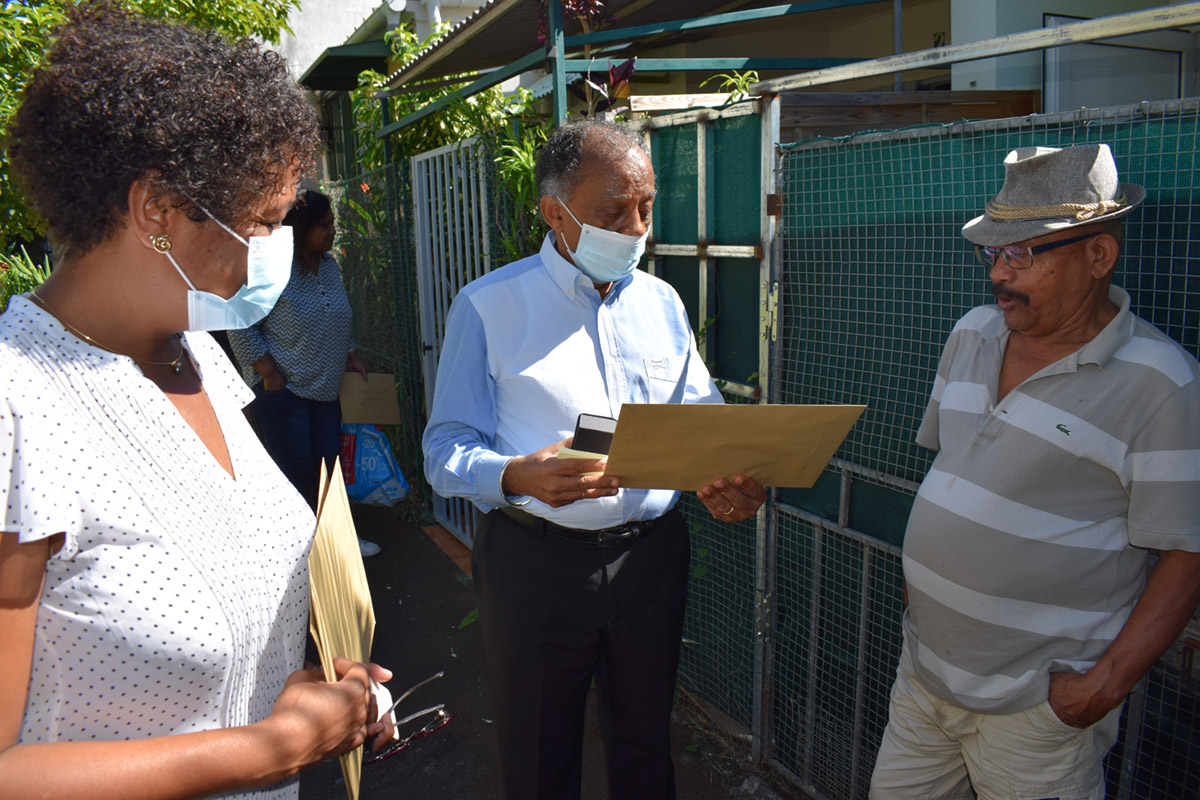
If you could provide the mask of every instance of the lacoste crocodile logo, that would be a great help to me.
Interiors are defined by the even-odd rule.
[[[1055,426],[1057,430],[1068,436],[1072,433],[1071,432],[1064,423],[1060,423]]]

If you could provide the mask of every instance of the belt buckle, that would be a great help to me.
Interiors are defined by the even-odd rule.
[[[633,541],[637,538],[639,531],[636,526],[625,526],[614,530],[610,529],[598,531],[598,537],[597,544],[601,547],[618,547]]]

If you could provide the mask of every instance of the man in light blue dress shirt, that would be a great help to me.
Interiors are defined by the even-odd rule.
[[[616,478],[603,475],[604,461],[558,458],[558,448],[569,445],[579,413],[618,417],[623,403],[718,403],[722,401],[700,356],[683,305],[671,286],[635,268],[644,247],[655,190],[653,168],[636,132],[609,123],[587,122],[562,127],[550,135],[536,166],[541,212],[551,229],[538,255],[517,261],[474,281],[457,295],[448,318],[432,414],[423,440],[426,476],[437,493],[469,498],[485,515],[471,554],[493,707],[500,747],[505,798],[579,798],[584,708],[588,688],[595,677],[607,754],[609,791],[612,798],[675,798],[668,731],[679,652],[690,554],[687,527],[675,507],[678,491],[620,489]],[[716,479],[697,494],[714,518],[735,523],[753,517],[766,495],[754,480],[738,475]]]

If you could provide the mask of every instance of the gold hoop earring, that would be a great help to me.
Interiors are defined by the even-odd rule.
[[[171,237],[167,234],[150,235],[150,241],[155,251],[161,254],[165,254],[171,250],[172,246]]]

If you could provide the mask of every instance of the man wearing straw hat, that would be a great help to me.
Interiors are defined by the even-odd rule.
[[[1200,599],[1200,366],[1182,347],[1131,312],[1129,294],[1109,282],[1121,250],[1123,218],[1144,200],[1144,188],[1120,182],[1107,144],[1064,148],[1026,147],[1007,154],[1003,187],[984,213],[962,227],[991,276],[996,304],[973,309],[956,324],[945,347],[917,442],[939,452],[915,499],[903,547],[908,606],[901,657],[871,791],[873,800],[920,798],[1104,798],[1101,760],[1117,738],[1121,706],[1139,679],[1180,633]],[[1147,577],[1152,551],[1158,551],[1158,562]]]

